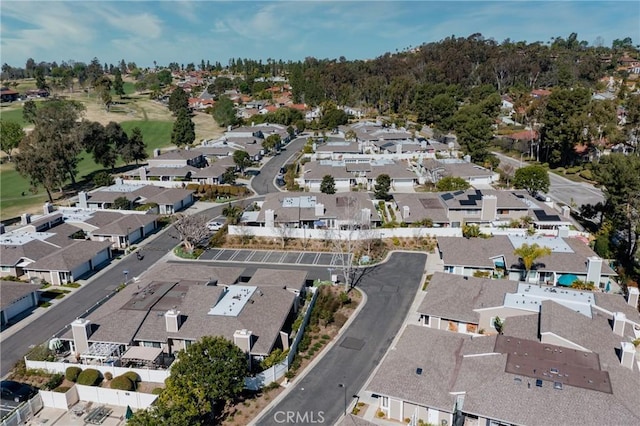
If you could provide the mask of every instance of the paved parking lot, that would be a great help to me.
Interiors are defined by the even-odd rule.
[[[256,250],[228,249],[210,249],[201,255],[200,260],[206,260],[222,262],[245,263],[291,264],[296,265],[330,266],[343,265],[342,256],[347,263],[350,262],[351,253],[310,252],[286,251]]]

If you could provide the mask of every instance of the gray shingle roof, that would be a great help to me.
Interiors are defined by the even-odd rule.
[[[19,245],[0,245],[0,264],[13,267],[22,259],[25,258],[35,261],[48,255],[59,249],[59,247],[39,240],[33,240],[25,244]]]
[[[125,214],[127,215],[122,215],[114,221],[104,225],[93,231],[92,232],[93,235],[108,235],[106,236],[116,235],[121,236],[126,235],[134,229],[144,227],[154,222],[158,216],[150,214]]]
[[[111,246],[112,241],[78,241],[47,256],[43,257],[35,262],[25,267],[26,270],[41,271],[71,271],[80,265],[92,259],[99,252]]]
[[[19,299],[36,291],[41,287],[39,285],[21,282],[17,282],[0,280],[0,309],[4,309],[12,304]]]
[[[501,280],[493,280],[436,272],[431,279],[427,290],[427,294],[418,309],[418,313],[477,324],[479,320],[479,314],[473,310],[483,308],[498,307],[503,305],[505,293],[516,293],[519,284],[515,281]],[[449,303],[454,299],[456,303]]]
[[[282,288],[284,286],[300,291],[304,288],[306,280],[308,274],[307,271],[295,270],[280,270],[261,268],[256,271],[247,284],[263,287],[278,287]]]

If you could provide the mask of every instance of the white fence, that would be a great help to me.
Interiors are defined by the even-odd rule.
[[[367,230],[338,230],[312,229],[265,227],[243,226],[228,226],[228,235],[282,238],[284,233],[286,238],[317,239],[366,240],[372,239],[397,237],[400,238],[407,238],[449,236],[462,236],[462,228],[379,228]]]
[[[286,359],[285,360],[254,376],[245,378],[245,388],[251,390],[257,390],[283,377],[287,371],[295,356],[298,344],[303,336],[304,329],[308,323],[313,307],[317,298],[318,292],[314,291],[311,299],[306,308],[306,311],[302,323],[295,336]]]
[[[2,420],[1,426],[16,426],[23,425],[43,408],[43,400],[39,394],[33,398],[21,404],[17,408],[4,418]]]
[[[134,409],[145,409],[152,405],[158,396],[156,395],[131,391],[126,391],[104,388],[93,386],[85,386],[76,384],[79,400],[124,407],[129,406]]]
[[[79,401],[77,386],[73,386],[67,392],[61,393],[63,392],[48,391],[40,390],[39,393],[42,398],[44,406],[47,407],[66,410],[73,405]]]
[[[58,362],[36,361],[32,361],[25,358],[26,368],[29,369],[42,369],[54,373],[60,373],[65,374],[67,368],[71,366],[76,366],[84,370],[89,368],[99,370],[103,375],[107,372],[111,373],[114,377],[119,376],[129,371],[133,371],[139,375],[142,381],[159,383],[163,383],[170,374],[169,370],[158,370],[138,368],[126,368],[103,365],[74,364]]]

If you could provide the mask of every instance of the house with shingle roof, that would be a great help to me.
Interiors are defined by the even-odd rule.
[[[172,358],[175,353],[205,336],[221,336],[233,341],[246,352],[253,361],[260,361],[276,348],[287,349],[289,344],[288,328],[297,308],[298,299],[303,297],[307,273],[303,271],[277,271],[261,272],[260,268],[248,282],[240,282],[241,268],[223,268],[191,263],[178,262],[162,264],[148,271],[136,281],[136,285],[129,285],[87,317],[82,329],[72,329],[61,338],[72,342],[72,350],[81,354],[89,351],[92,345],[115,343],[127,347],[153,347],[161,349],[166,358]]]
[[[132,209],[138,206],[154,204],[159,206],[154,209],[150,209],[151,213],[162,214],[172,214],[181,210],[189,206],[194,203],[193,191],[181,188],[165,188],[160,186],[132,184],[125,182],[121,179],[116,179],[115,184],[108,187],[103,187],[88,193],[83,191],[78,193],[78,201],[77,206],[82,209],[111,209],[116,199],[123,197],[129,201]],[[160,174],[177,170],[178,168],[169,167],[167,168],[160,168]],[[201,170],[189,166],[185,166],[190,168],[189,173]],[[142,166],[140,170],[142,174],[146,176],[146,169]]]
[[[352,192],[348,194],[328,194],[320,193],[312,195],[305,193],[278,193],[266,194],[265,199],[255,221],[261,226],[272,227],[283,226],[288,227],[314,229],[338,229],[342,226],[350,226],[356,224],[365,228],[378,226],[381,222],[381,218],[374,207],[369,194],[361,192]]]
[[[30,309],[38,306],[39,300],[39,291],[40,285],[33,284],[22,282],[0,280],[0,293],[2,296],[0,300],[0,322],[3,326],[11,321],[11,319]]]
[[[412,188],[418,182],[418,176],[409,166],[406,162],[387,159],[371,159],[367,158],[361,161],[323,160],[306,162],[303,167],[303,171],[298,179],[298,183],[311,192],[320,192],[321,181],[325,175],[333,175],[337,190],[348,191],[351,187],[360,186],[369,190],[373,189],[377,177],[386,173],[391,179],[391,190],[398,190]]]
[[[617,274],[584,241],[574,238],[539,236],[496,235],[489,238],[472,238],[438,237],[437,242],[439,255],[444,267],[444,272],[471,277],[478,272],[493,274],[500,273],[512,280],[519,281],[525,279],[525,271],[520,259],[514,254],[514,250],[525,244],[551,248],[551,255],[539,258],[527,278],[528,282],[533,284],[562,285],[561,277],[565,275],[575,280],[594,283],[597,288],[604,289],[606,285]]]
[[[389,420],[446,424],[580,425],[589,424],[637,424],[640,420],[640,407],[635,402],[635,389],[640,388],[640,372],[632,339],[636,338],[640,323],[637,309],[638,291],[634,292],[626,304],[622,295],[607,295],[607,308],[595,298],[602,294],[568,290],[556,291],[520,283],[515,293],[498,281],[458,277],[453,280],[443,274],[436,274],[427,288],[427,294],[420,308],[422,326],[408,325],[397,342],[388,352],[366,387],[366,392],[378,399],[377,407]],[[477,328],[468,329],[467,323],[482,326],[488,316],[503,318],[502,335],[487,327],[488,334],[479,334]],[[628,318],[621,310],[629,312]]]

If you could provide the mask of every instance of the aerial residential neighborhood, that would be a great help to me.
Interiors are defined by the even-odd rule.
[[[318,425],[441,426],[640,425],[640,254],[640,156],[640,53],[637,30],[638,12],[623,2],[516,2],[494,7],[488,2],[472,2],[454,14],[440,2],[383,3],[195,2],[45,3],[3,2],[2,68],[0,75],[0,360],[2,425]],[[56,31],[39,16],[67,23]],[[526,15],[522,28],[505,24]]]

